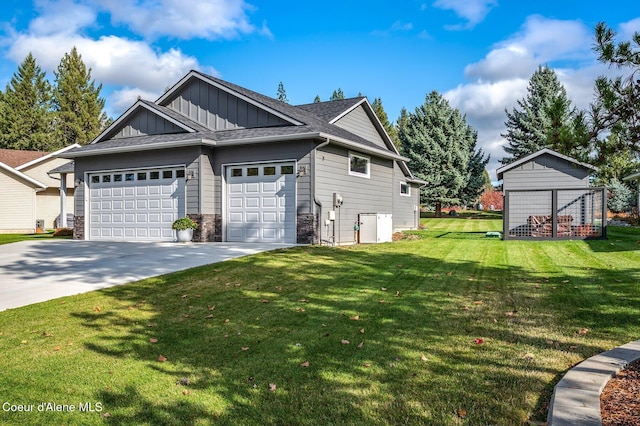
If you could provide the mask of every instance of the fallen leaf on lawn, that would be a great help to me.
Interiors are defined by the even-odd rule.
[[[322,328],[326,327],[326,324],[321,324],[321,327],[324,327]]]
[[[190,318],[190,314],[186,314],[185,313],[184,318]]]
[[[577,346],[573,345],[572,344],[569,348],[572,350],[576,350],[577,348]]]
[[[578,332],[579,335],[583,335],[587,334],[589,330],[586,328],[581,328]]]
[[[200,296],[202,295],[197,294],[193,297],[198,298],[202,297]]]
[[[504,314],[507,316],[512,316],[516,315],[518,311],[514,310],[515,311],[509,311]]]
[[[214,315],[212,314],[210,314],[204,317],[206,319],[210,319],[214,318]]]
[[[297,312],[305,312],[305,309],[300,307],[298,307],[294,310]]]
[[[371,367],[372,364],[370,363],[364,363],[363,366],[366,367]]]
[[[461,309],[466,311],[470,309],[470,307],[468,306],[463,306]]]
[[[402,268],[404,266],[402,264],[398,264],[396,265],[398,268]]]
[[[359,315],[355,315],[355,316],[350,317],[350,320],[354,320],[355,321],[359,320]]]
[[[143,303],[139,303],[135,305],[135,307],[139,307],[138,308],[143,306]]]
[[[25,344],[29,342],[27,340],[23,340],[22,339],[21,344]]]
[[[229,323],[231,321],[229,319],[225,319],[225,323]]]
[[[245,351],[249,350],[249,347],[243,347],[242,346],[241,351]]]
[[[562,280],[561,283],[569,283],[569,280]]]
[[[51,333],[46,333],[44,330],[41,335],[41,336],[46,337],[53,337],[53,334]]]
[[[484,342],[482,338],[476,338],[474,341],[475,344],[483,344]]]
[[[299,365],[302,367],[309,367],[309,361],[306,361],[302,363]]]
[[[69,341],[67,342],[67,346],[72,346],[73,344],[73,342]]]
[[[426,361],[428,360],[426,356],[423,354],[421,354],[421,359],[422,361]]]
[[[275,287],[278,291],[282,291],[282,286],[277,286]]]
[[[61,349],[61,347],[60,346],[56,346],[54,349],[54,351],[60,351]]]
[[[189,395],[190,393],[190,391],[186,389],[184,390],[183,390],[182,394],[185,395]]]
[[[381,287],[382,292],[383,291],[387,291],[387,288],[383,287]]]
[[[400,297],[400,292],[398,291],[396,291],[395,297]]]
[[[167,360],[167,358],[161,355],[160,354],[157,360],[159,362],[166,362]]]
[[[299,300],[298,301],[298,302],[305,303],[309,303],[309,300],[305,299],[301,299]]]
[[[189,296],[186,294],[185,294],[181,296],[183,297],[181,298],[185,299]]]
[[[157,343],[158,341],[158,339],[156,338],[150,338],[149,341],[151,343]]]
[[[458,410],[458,416],[461,418],[465,418],[467,415],[467,411],[465,409],[462,409]]]
[[[343,339],[342,341],[341,339],[341,343],[347,345],[345,344],[350,344],[349,340],[347,340]]]
[[[452,276],[452,272],[451,271],[447,273],[447,276]]]
[[[395,367],[395,363],[394,362],[390,362],[389,365],[391,367]]]
[[[483,303],[483,301],[480,300],[472,302],[476,305],[482,305]]]
[[[363,327],[360,331],[361,334],[364,334],[365,333],[365,329]]]
[[[357,345],[357,349],[358,347],[359,349],[363,347],[364,345],[364,341],[362,341]]]
[[[102,417],[107,418],[111,417],[111,414],[107,412],[105,413],[104,413]]]
[[[240,287],[241,285],[241,283],[235,283],[234,286],[236,287]]]
[[[260,302],[263,303],[269,303],[269,300],[268,299],[264,299]]]
[[[271,391],[275,391],[276,389],[276,384],[270,383],[269,386],[269,390]]]
[[[99,306],[96,306],[92,309],[96,312],[100,312],[101,310]]]
[[[613,280],[618,283],[622,283],[622,280],[616,279]]]
[[[213,306],[208,306],[208,310],[212,311],[215,310],[215,305],[211,305]]]
[[[380,299],[382,300],[378,300],[380,301],[378,302],[382,304],[386,302],[385,301],[384,299]]]
[[[533,360],[534,358],[534,354],[530,353],[526,353],[524,356],[525,359],[529,361]]]
[[[471,277],[470,278],[469,276],[468,281],[472,281],[475,279]]]
[[[148,323],[147,326],[148,327],[150,328],[155,326],[156,325],[152,323]]]

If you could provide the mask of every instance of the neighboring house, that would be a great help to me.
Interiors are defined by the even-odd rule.
[[[139,100],[90,144],[64,153],[60,157],[74,159],[76,181],[80,182],[76,189],[74,238],[97,240],[174,240],[171,225],[176,218],[188,215],[200,224],[193,241],[217,241],[315,243],[323,242],[349,244],[357,241],[359,214],[380,213],[382,226],[391,226],[392,230],[415,229],[419,223],[419,188],[424,182],[414,177],[383,128],[365,97],[294,106],[199,72],[191,71],[155,102]]]
[[[60,180],[47,174],[51,169],[69,162],[55,156],[71,149],[81,147],[75,144],[52,153],[31,151],[0,149],[1,176],[0,181],[3,191],[0,197],[0,233],[26,233],[36,231],[36,221],[41,221],[42,229],[54,229],[55,221],[60,214],[61,199],[60,186]],[[67,179],[66,201],[72,206],[73,200],[73,173]]]
[[[496,170],[498,179],[503,181],[504,203],[503,230],[505,239],[575,238],[606,238],[606,201],[604,188],[590,187],[590,176],[597,168],[548,149],[543,149]]]

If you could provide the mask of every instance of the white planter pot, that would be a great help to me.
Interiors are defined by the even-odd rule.
[[[191,242],[191,241],[193,237],[193,229],[187,229],[185,230],[178,230],[176,231],[177,239],[178,242]]]

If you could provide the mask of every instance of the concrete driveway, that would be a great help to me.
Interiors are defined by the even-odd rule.
[[[0,311],[27,305],[60,297],[91,291],[206,264],[209,264],[256,253],[291,246],[283,244],[239,243],[189,243],[185,244],[144,242],[102,242],[63,240],[34,240],[0,245]]]

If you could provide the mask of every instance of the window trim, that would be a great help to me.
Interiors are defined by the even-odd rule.
[[[403,196],[410,197],[411,195],[411,186],[405,181],[401,181],[400,184],[400,195]],[[404,184],[405,185],[407,189],[407,192],[405,193],[402,192],[402,188]]]
[[[370,178],[371,166],[371,161],[370,157],[357,153],[353,152],[349,152],[348,157],[348,175],[355,176],[365,178]],[[366,160],[366,172],[364,173],[352,170],[351,167],[352,159],[355,157],[360,158]]]

